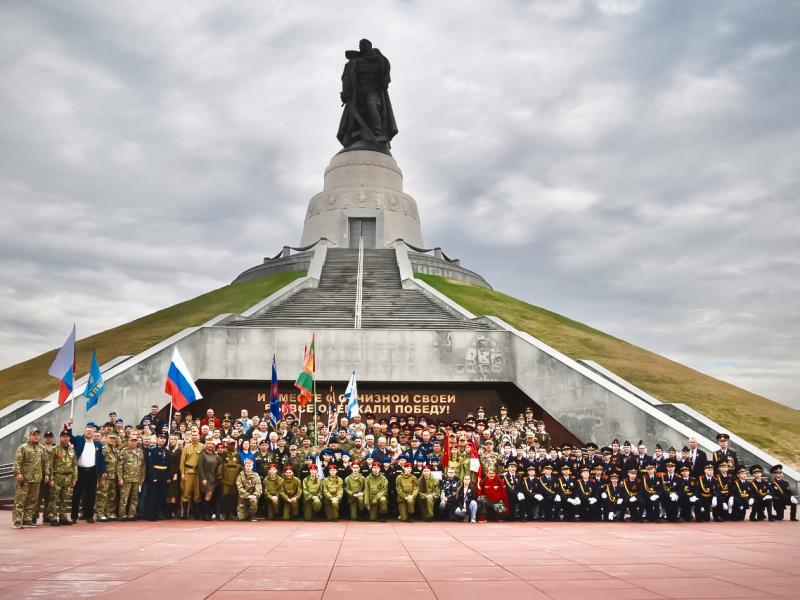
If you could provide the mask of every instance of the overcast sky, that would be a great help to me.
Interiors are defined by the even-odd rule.
[[[391,96],[400,130],[392,149],[420,210],[425,243],[442,247],[503,291],[551,309],[758,393],[798,407],[800,359],[800,2],[595,1],[313,2],[5,1],[0,12],[0,369],[60,345],[74,320],[81,338],[226,284],[244,269],[299,239],[308,199],[322,187],[322,171],[336,151],[342,53],[367,36],[392,62]]]

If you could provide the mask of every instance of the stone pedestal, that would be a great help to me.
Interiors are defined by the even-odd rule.
[[[324,236],[341,248],[351,246],[349,238],[350,219],[375,219],[375,248],[384,248],[399,238],[414,246],[423,246],[418,209],[414,199],[402,191],[402,173],[392,156],[378,152],[365,150],[341,152],[334,156],[325,171],[323,191],[311,197],[306,215],[300,245],[305,246],[314,243]],[[359,241],[353,240],[356,247]]]

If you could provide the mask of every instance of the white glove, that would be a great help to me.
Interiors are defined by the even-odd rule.
[[[609,521],[613,521],[614,519],[614,513],[612,512],[608,514],[608,519]]]
[[[772,496],[768,494],[764,496],[764,500],[772,500]]]
[[[556,494],[554,498],[554,501],[557,502],[561,502],[561,496],[558,494]]]
[[[672,492],[669,497],[671,501],[676,502],[678,501],[678,496],[676,493]]]
[[[717,497],[716,496],[712,498],[712,501],[711,506],[714,508],[716,508],[718,503]]]
[[[727,504],[728,504],[729,510],[734,506],[734,498],[732,497],[730,497]]]
[[[635,496],[633,496],[629,499],[630,503],[634,503],[637,502],[638,498]]]
[[[692,504],[697,502],[698,501],[698,497],[694,496],[689,499],[689,500]]]
[[[590,505],[594,505],[597,501],[597,499],[595,498],[589,498],[588,501]]]
[[[534,497],[537,501],[541,501],[544,499],[542,495],[540,494],[535,494]]]
[[[748,505],[751,506],[755,505],[754,504],[754,499],[752,498],[751,497],[748,501]]]
[[[798,502],[796,497],[795,496],[791,496],[790,499],[791,504],[797,505]]]
[[[603,499],[607,499],[608,497],[606,493],[604,491],[601,495],[602,500]]]
[[[581,500],[579,498],[575,498],[573,503],[575,506],[579,506],[581,504]]]
[[[522,492],[518,492],[517,497],[518,501],[523,501],[525,498],[524,494]]]
[[[618,505],[622,505],[623,503],[623,499],[621,498],[617,500],[616,504]]]
[[[654,494],[650,496],[650,500],[653,501],[657,501],[659,498],[660,497],[656,494]]]

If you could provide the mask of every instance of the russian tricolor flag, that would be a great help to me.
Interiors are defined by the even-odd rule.
[[[64,344],[58,352],[48,372],[52,376],[60,380],[58,404],[62,406],[71,395],[74,387],[75,355],[76,327],[73,324],[73,328]]]
[[[165,393],[169,394],[172,398],[172,405],[175,410],[181,410],[193,402],[202,398],[202,396],[195,384],[189,371],[176,346],[169,368],[165,385]]]

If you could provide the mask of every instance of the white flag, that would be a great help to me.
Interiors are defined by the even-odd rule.
[[[351,419],[360,414],[359,409],[357,389],[356,371],[353,371],[344,395],[347,402],[347,416]]]

